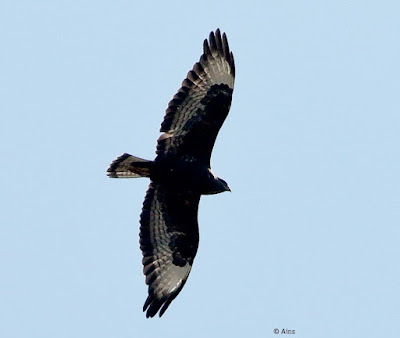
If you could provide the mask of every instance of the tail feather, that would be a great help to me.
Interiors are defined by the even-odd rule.
[[[125,153],[120,156],[111,163],[107,171],[107,175],[111,178],[131,178],[146,177],[150,177],[150,170],[152,161],[147,160]]]

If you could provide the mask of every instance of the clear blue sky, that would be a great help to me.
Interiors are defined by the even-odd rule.
[[[400,26],[398,1],[205,1],[195,2],[83,1],[4,1],[0,6],[0,155],[0,227],[0,338],[255,337],[275,337],[274,328],[295,330],[295,337],[398,337],[400,329],[400,177]],[[217,27],[226,32],[236,60],[237,74],[232,110],[218,137],[212,160],[213,171],[228,182],[233,192],[202,198],[200,205],[200,247],[189,282],[162,318],[146,319],[141,309],[146,296],[138,239],[139,217],[147,180],[111,180],[104,175],[110,161],[123,152],[153,159],[159,129],[167,104],[202,51],[202,41]]]

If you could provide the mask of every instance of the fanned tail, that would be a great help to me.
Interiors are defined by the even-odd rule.
[[[136,157],[129,154],[125,153],[120,156],[111,163],[107,171],[107,175],[111,178],[129,178],[150,177],[150,169],[153,161],[151,161]]]

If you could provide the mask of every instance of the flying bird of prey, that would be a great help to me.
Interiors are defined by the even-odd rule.
[[[114,178],[124,178],[147,177],[151,180],[143,205],[140,221],[140,245],[143,255],[143,270],[148,288],[148,297],[143,307],[147,317],[154,317],[159,310],[160,318],[179,293],[186,282],[198,248],[199,237],[197,215],[200,196],[230,191],[228,184],[213,173],[210,167],[210,157],[218,133],[230,109],[234,84],[235,68],[233,55],[230,51],[225,33],[221,36],[220,29],[209,34],[209,39],[204,41],[203,54],[188,74],[177,93],[169,103],[160,131],[162,133],[157,142],[156,157],[154,161],[146,160],[125,153],[112,162],[107,171],[108,176]]]

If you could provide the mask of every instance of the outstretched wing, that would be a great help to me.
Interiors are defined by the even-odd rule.
[[[178,92],[169,103],[160,131],[165,133],[158,139],[157,155],[169,155],[179,157],[187,157],[209,165],[211,153],[218,133],[229,111],[234,86],[235,68],[233,55],[230,51],[225,33],[221,36],[219,28],[215,33],[211,32],[208,40],[204,41],[204,52],[199,61],[188,74]]]
[[[143,255],[143,271],[146,277],[146,284],[148,284],[148,297],[144,305],[143,311],[147,310],[146,317],[153,317],[160,309],[160,317],[165,311],[169,305],[182,289],[189,275],[193,261],[197,251],[199,239],[197,217],[200,195],[188,192],[182,193],[168,190],[161,185],[151,183],[146,195],[141,216],[140,239],[140,245]]]

